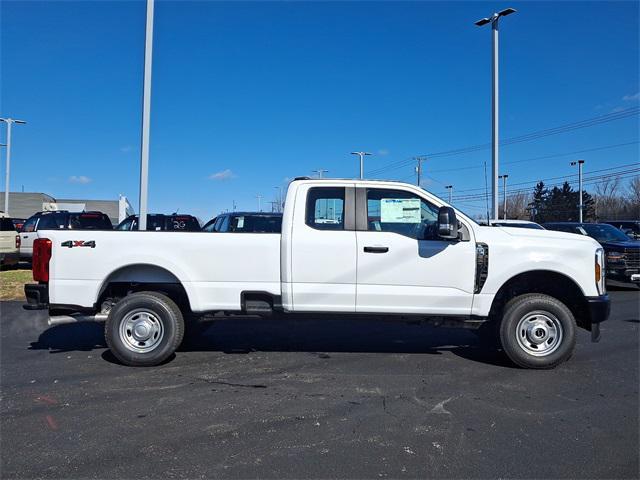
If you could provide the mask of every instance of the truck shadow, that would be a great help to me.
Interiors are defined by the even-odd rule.
[[[398,320],[364,317],[302,317],[286,315],[268,318],[246,317],[219,318],[211,322],[192,324],[179,351],[210,351],[231,354],[242,354],[254,351],[271,352],[308,352],[317,354],[321,358],[328,358],[331,353],[388,353],[441,355],[444,351],[477,362],[505,367],[513,367],[501,352],[483,344],[472,331],[431,326]],[[39,350],[43,349],[55,353],[92,350],[106,348],[103,323],[77,323],[51,327],[42,333],[36,342],[31,342],[30,349]],[[103,357],[106,361],[117,362],[109,352],[104,352]]]

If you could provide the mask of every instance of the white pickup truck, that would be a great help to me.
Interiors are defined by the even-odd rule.
[[[33,272],[37,284],[25,286],[27,309],[49,309],[49,324],[86,320],[105,320],[105,338],[113,354],[126,365],[155,365],[167,359],[180,346],[185,330],[185,317],[214,312],[268,315],[274,312],[303,312],[362,315],[383,314],[399,319],[418,318],[440,325],[468,327],[495,338],[514,364],[528,368],[552,368],[569,358],[575,347],[577,326],[591,331],[593,342],[599,339],[599,325],[609,315],[609,298],[605,291],[603,250],[594,239],[555,231],[481,226],[434,195],[412,185],[394,182],[300,178],[291,183],[287,193],[281,233],[238,234],[234,233],[125,231],[47,231],[34,243]]]

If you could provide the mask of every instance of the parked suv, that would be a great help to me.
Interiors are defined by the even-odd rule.
[[[227,232],[250,233],[280,233],[282,224],[282,213],[252,212],[233,212],[231,213],[224,213],[209,221],[201,230],[211,232]]]
[[[147,217],[147,230],[152,231],[175,231],[192,232],[201,230],[200,224],[196,217],[191,215],[175,214],[168,215],[162,214],[149,214]],[[138,215],[131,215],[121,222],[116,228],[116,230],[130,231],[131,230],[138,230]]]
[[[636,239],[640,239],[640,221],[636,220],[614,220],[610,221],[604,221],[605,224],[609,224],[621,230],[630,237]]]
[[[98,211],[79,212],[59,211],[54,211],[50,212],[38,212],[24,222],[20,235],[21,239],[20,250],[20,258],[31,259],[33,252],[33,242],[38,236],[38,231],[43,230],[112,230],[113,228],[111,221],[107,215]]]
[[[555,222],[557,223],[545,223],[544,227],[550,230],[560,231],[585,235],[593,238],[601,244],[605,251],[607,264],[606,275],[608,279],[624,282],[632,282],[640,285],[640,242],[633,240],[620,230],[614,226],[604,223]]]
[[[20,237],[11,219],[3,213],[0,216],[0,265],[12,265],[18,263],[19,259],[19,253]]]

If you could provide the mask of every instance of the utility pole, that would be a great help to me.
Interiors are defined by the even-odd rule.
[[[148,180],[149,158],[150,118],[151,94],[152,55],[153,39],[154,0],[147,0],[144,64],[143,93],[142,125],[141,148],[140,178],[139,207],[139,230],[146,230],[147,224],[148,202]]]
[[[0,121],[7,123],[7,131],[6,136],[7,140],[6,147],[6,160],[5,183],[4,211],[8,216],[9,212],[9,201],[10,179],[10,171],[11,149],[11,136],[12,126],[14,123],[19,124],[26,124],[26,121],[9,118],[0,118]]]
[[[452,197],[453,185],[448,185],[444,187],[448,190],[448,202],[451,206],[452,201]]]
[[[492,29],[492,39],[493,43],[492,54],[492,183],[492,218],[498,220],[498,182],[499,160],[499,59],[498,36],[498,24],[501,17],[509,15],[517,11],[512,8],[507,8],[487,18],[484,18],[475,22],[475,26],[482,26],[491,23]]]
[[[278,194],[277,199],[276,197],[278,208],[274,211],[278,213],[282,211],[282,187],[280,186],[275,186],[274,188],[278,190]]]
[[[312,170],[312,173],[316,173],[317,174],[319,179],[325,178],[324,177],[324,173],[328,173],[329,171],[330,170],[322,169],[318,169],[316,170]]]
[[[500,175],[499,178],[503,180],[503,219],[506,220],[507,218],[507,212],[506,193],[506,189],[508,174],[503,174],[505,175]]]
[[[236,211],[236,204],[235,200],[232,200],[232,207],[233,211]]]
[[[262,195],[258,194],[256,197],[258,201],[258,211],[261,212],[262,210],[261,203],[262,197],[263,199]]]
[[[582,223],[583,221],[583,168],[584,160],[579,160],[571,162],[571,166],[578,165],[579,175],[579,203],[578,207],[579,213],[579,222]]]
[[[352,155],[358,155],[360,160],[360,174],[359,178],[364,180],[364,157],[373,154],[366,152],[362,151],[359,151],[355,152],[351,152]]]
[[[417,161],[416,169],[417,181],[417,186],[421,187],[422,171],[422,161],[427,159],[423,156],[418,156],[413,159]]]

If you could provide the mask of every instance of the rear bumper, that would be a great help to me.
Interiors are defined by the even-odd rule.
[[[595,297],[586,297],[587,303],[592,341],[597,343],[600,339],[600,324],[608,319],[610,312],[610,300],[608,294]]]
[[[49,308],[48,284],[26,284],[24,288],[27,303],[23,305],[23,308],[27,310],[44,310]]]

